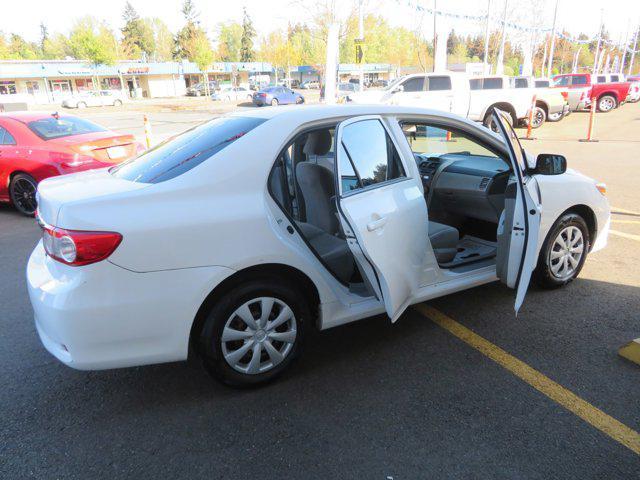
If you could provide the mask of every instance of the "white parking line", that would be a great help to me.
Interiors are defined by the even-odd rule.
[[[640,235],[629,234],[627,233],[614,230],[610,229],[610,233],[617,236],[628,239],[634,240],[640,242]]]

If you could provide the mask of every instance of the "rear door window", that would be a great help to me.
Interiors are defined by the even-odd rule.
[[[554,85],[557,86],[566,86],[570,85],[571,77],[567,76],[563,76],[561,77],[555,77],[554,80]]]
[[[434,91],[451,90],[451,81],[450,77],[446,76],[433,76],[429,77],[428,88],[429,91]]]
[[[517,77],[514,81],[514,87],[517,88],[526,88],[528,87],[528,83],[526,79],[518,78]]]
[[[587,76],[585,75],[574,75],[572,78],[572,85],[586,85],[587,83]]]
[[[111,172],[115,177],[142,183],[159,183],[176,177],[190,170],[206,160],[264,122],[262,118],[228,116],[215,119],[188,130],[174,138],[166,141],[147,151],[138,157],[112,168]]]

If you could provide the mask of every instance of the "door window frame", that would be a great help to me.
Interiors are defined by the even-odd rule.
[[[334,143],[335,161],[336,167],[334,175],[336,186],[337,197],[341,199],[346,198],[361,193],[366,192],[389,185],[412,179],[411,171],[408,167],[405,159],[395,137],[386,123],[389,121],[389,117],[378,115],[363,115],[348,118],[337,123],[334,138]],[[380,122],[385,132],[391,140],[394,148],[395,148],[402,167],[404,171],[404,176],[399,177],[359,188],[345,192],[342,191],[341,170],[338,156],[340,147],[337,143],[338,139],[338,130],[343,122],[354,120],[352,124],[368,120],[376,120]],[[346,148],[343,147],[352,168],[359,180],[360,175],[351,158]]]

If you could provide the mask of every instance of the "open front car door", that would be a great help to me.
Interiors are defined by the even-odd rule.
[[[411,302],[420,285],[420,277],[428,243],[428,216],[422,186],[409,167],[408,160],[403,162],[397,146],[383,119],[378,116],[361,116],[344,121],[338,125],[336,136],[337,181],[336,190],[339,194],[337,201],[341,224],[349,245],[365,281],[383,303],[390,318],[394,323]]]
[[[534,177],[527,176],[527,170],[525,156],[515,131],[508,121],[506,113],[494,108],[493,115],[495,124],[506,142],[513,171],[513,178],[507,186],[505,194],[505,205],[498,226],[498,243],[496,265],[497,275],[499,279],[509,287],[516,289],[515,311],[517,313],[523,302],[530,280],[532,272],[537,262],[537,243],[540,225],[541,207],[534,201],[529,188],[535,181]]]

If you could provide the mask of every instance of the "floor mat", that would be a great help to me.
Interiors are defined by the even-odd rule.
[[[488,241],[472,236],[464,236],[458,243],[457,247],[458,251],[454,259],[449,262],[440,264],[441,267],[448,268],[456,267],[462,265],[493,257],[496,255],[496,243]]]

